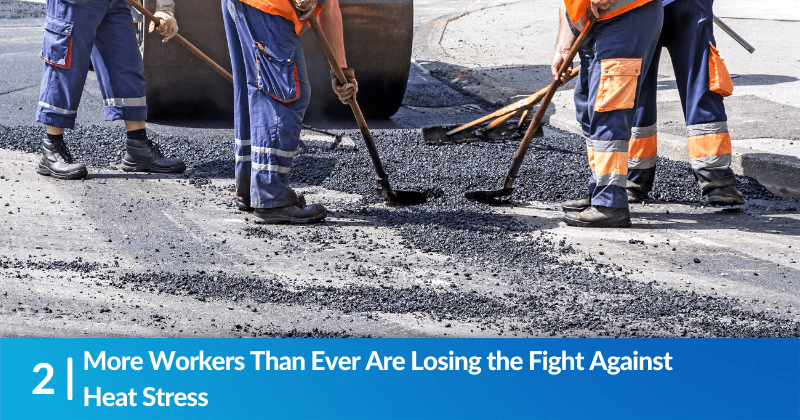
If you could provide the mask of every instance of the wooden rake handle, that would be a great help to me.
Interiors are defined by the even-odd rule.
[[[539,91],[523,99],[502,108],[485,116],[463,125],[452,130],[447,133],[448,136],[453,135],[465,130],[484,123],[495,118],[501,118],[508,115],[510,113],[514,113],[521,109],[527,108],[531,107],[540,101],[546,95],[548,88],[544,88]],[[573,78],[576,77],[580,69],[580,65],[570,73],[565,76],[567,82]]]
[[[377,148],[355,97],[350,100],[349,104],[356,119],[365,142],[376,173],[382,182],[388,183],[387,176],[378,153]],[[316,17],[312,15],[308,20],[317,37],[322,48],[325,53],[331,67],[334,71],[338,81],[343,85],[347,83],[346,77],[337,61],[332,49]]]
[[[233,82],[233,78],[232,75],[188,41],[177,33],[174,37],[177,41],[202,60],[216,71],[231,82]],[[125,0],[127,3],[157,25],[159,24],[160,20],[159,18],[155,16],[142,6],[133,0]]]

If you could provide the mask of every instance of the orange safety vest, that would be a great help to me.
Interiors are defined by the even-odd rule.
[[[304,25],[309,24],[308,22],[300,22],[296,12],[290,0],[240,0],[240,1],[264,12],[270,14],[280,16],[294,23],[295,31],[299,37]],[[315,14],[318,17],[323,7],[318,5]]]
[[[582,32],[585,30],[585,27],[591,13],[591,0],[564,0],[570,20],[577,29]],[[602,13],[599,20],[606,20],[620,15],[628,11],[647,3],[652,0],[617,0],[616,4]]]

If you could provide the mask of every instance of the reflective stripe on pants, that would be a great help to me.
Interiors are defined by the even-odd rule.
[[[74,128],[77,111],[90,66],[93,65],[105,106],[104,117],[109,121],[119,119],[134,121],[144,121],[147,115],[142,57],[139,50],[129,7],[123,0],[86,0],[78,2],[59,0],[48,0],[45,24],[49,29],[45,31],[42,50],[51,51],[49,47],[69,37],[70,49],[65,52],[67,65],[60,66],[44,62],[41,87],[36,115],[37,121],[52,126],[64,128]],[[48,25],[73,26],[70,32],[54,33]]]

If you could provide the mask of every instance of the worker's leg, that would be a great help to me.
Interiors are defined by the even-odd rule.
[[[709,60],[711,44],[715,44],[713,33],[713,23],[712,0],[699,0],[697,1],[677,1],[670,4],[665,10],[669,24],[673,27],[670,39],[665,44],[670,53],[683,106],[688,132],[688,143],[690,162],[701,189],[701,194],[709,196],[709,202],[713,204],[744,204],[744,198],[735,187],[735,176],[730,167],[731,161],[731,141],[727,126],[727,118],[722,96],[709,90]]]
[[[138,46],[129,6],[122,0],[112,0],[108,2],[99,2],[106,4],[107,10],[97,29],[96,43],[91,55],[92,61],[105,107],[105,119],[109,121],[123,119],[126,123],[126,154],[122,161],[123,169],[129,171],[141,171],[165,173],[179,173],[185,171],[185,163],[180,159],[164,157],[159,149],[147,136],[144,123],[147,113],[143,62]]]
[[[250,111],[248,103],[248,90],[245,59],[252,51],[250,44],[243,44],[239,37],[234,19],[236,13],[231,0],[221,0],[222,10],[232,67],[234,102],[235,143],[234,147],[235,163],[235,190],[236,204],[239,209],[245,211],[251,211],[250,200],[251,170],[251,146],[250,123]],[[247,46],[247,52],[243,52],[243,46]]]
[[[36,114],[36,119],[47,126],[47,137],[42,141],[43,155],[37,168],[38,173],[64,179],[84,178],[88,172],[83,164],[75,163],[64,142],[64,128],[74,128],[77,111],[90,65],[90,54],[94,44],[96,29],[104,14],[104,9],[89,3],[74,3],[61,0],[49,0],[47,4],[47,14],[43,25],[45,29],[41,57],[45,61],[42,73],[42,80]]]
[[[658,70],[662,46],[659,42],[656,47],[647,72],[642,83],[629,145],[628,175],[626,187],[629,201],[633,203],[640,202],[652,189],[655,176],[657,159],[657,86]]]
[[[92,59],[105,107],[105,120],[110,121],[121,119],[131,121],[144,121],[147,115],[144,70],[142,58],[136,40],[135,29],[131,18],[130,9],[123,0],[111,0],[106,14],[97,29],[96,47],[92,52]]]
[[[628,148],[641,81],[648,70],[658,39],[662,23],[663,11],[660,1],[654,1],[632,10],[616,18],[597,22],[581,50],[582,72],[588,90],[576,91],[576,104],[578,115],[591,141],[594,187],[591,199],[592,207],[580,213],[574,212],[565,214],[565,220],[569,225],[599,227],[622,227],[631,225],[625,188],[627,180]]]
[[[250,114],[251,156],[251,174],[250,205],[256,209],[255,215],[266,222],[308,222],[320,220],[326,216],[325,208],[319,205],[301,207],[296,205],[299,201],[297,194],[287,186],[289,171],[298,146],[303,117],[310,99],[310,85],[308,81],[300,38],[294,33],[294,27],[288,20],[262,12],[240,2],[231,2],[233,16],[245,62]]]

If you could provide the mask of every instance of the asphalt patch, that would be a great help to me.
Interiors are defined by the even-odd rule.
[[[450,256],[441,268],[455,268],[457,262],[475,268],[458,273],[462,279],[490,278],[512,287],[514,292],[501,297],[474,290],[443,290],[427,285],[419,287],[380,287],[352,282],[345,286],[288,287],[286,279],[202,274],[128,273],[113,280],[118,286],[192,296],[198,299],[241,300],[291,305],[310,305],[347,312],[424,314],[434,319],[481,322],[496,329],[569,336],[658,337],[795,337],[800,335],[798,324],[771,314],[747,310],[747,303],[732,298],[705,296],[671,289],[656,283],[647,284],[627,279],[621,266],[599,263],[590,257],[580,263],[565,257],[576,253],[570,244],[542,230],[543,221],[497,214],[491,206],[464,200],[464,191],[499,188],[517,146],[517,141],[432,146],[425,144],[418,130],[375,130],[374,137],[394,189],[427,192],[430,201],[424,205],[402,206],[388,204],[374,193],[374,171],[357,130],[341,131],[354,139],[356,146],[331,147],[331,143],[307,141],[295,159],[290,181],[296,185],[311,185],[361,196],[359,200],[337,203],[340,211],[398,231],[406,250]],[[532,144],[509,204],[530,201],[557,203],[584,194],[589,173],[584,139],[545,126],[545,136]],[[158,135],[149,134],[167,154],[185,158],[190,184],[206,189],[210,178],[233,178],[233,139],[216,135],[191,138]],[[94,166],[114,167],[122,155],[124,134],[121,128],[83,126],[68,132],[66,139],[75,158]],[[264,228],[244,227],[244,236],[287,242],[286,253],[343,245],[361,250],[374,250],[382,245],[359,242],[364,238],[349,237],[325,224],[305,227],[298,238]],[[700,202],[699,190],[688,163],[659,159],[655,196],[665,202]],[[44,134],[40,128],[0,127],[0,147],[38,153],[38,141]],[[738,184],[748,198],[784,202],[750,179],[738,176]],[[347,273],[369,280],[379,280],[388,274],[351,267]]]

